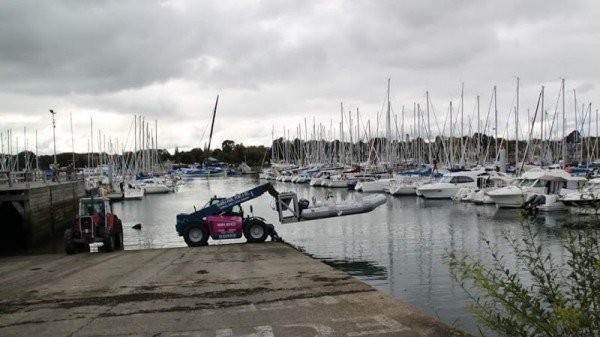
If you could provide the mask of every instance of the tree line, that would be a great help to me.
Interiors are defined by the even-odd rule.
[[[269,147],[262,146],[246,146],[242,143],[237,144],[231,140],[225,140],[220,148],[214,149],[208,153],[207,149],[194,148],[188,151],[181,151],[177,146],[173,154],[164,149],[139,150],[136,156],[141,158],[143,151],[154,152],[154,156],[163,164],[167,163],[188,165],[199,164],[207,164],[211,161],[225,162],[235,166],[243,162],[252,167],[259,167],[263,165],[270,165],[271,152]],[[128,163],[135,154],[131,151],[118,155],[103,153],[77,153],[67,152],[56,154],[56,161],[62,168],[74,161],[77,169],[109,162],[120,163],[125,159]],[[36,168],[43,169],[49,169],[50,165],[54,163],[54,155],[41,155],[37,158],[35,153],[30,151],[23,151],[15,155],[3,154],[0,158],[0,165],[8,170],[22,171],[27,169],[32,170]]]

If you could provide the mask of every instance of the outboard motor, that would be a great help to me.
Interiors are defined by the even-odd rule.
[[[536,207],[537,206],[544,204],[546,200],[546,198],[545,196],[540,194],[541,195],[537,195],[533,201],[533,203]]]
[[[544,204],[546,199],[544,195],[533,194],[528,197],[526,203],[525,201],[524,207],[527,213],[531,215],[535,214],[539,211],[538,210],[537,206]]]
[[[534,202],[538,195],[537,194],[533,194],[529,196],[524,204],[524,208],[528,209],[533,206],[534,206]]]
[[[298,205],[300,213],[303,212],[301,211],[308,208],[310,203],[309,200],[303,198],[299,199],[298,204]]]

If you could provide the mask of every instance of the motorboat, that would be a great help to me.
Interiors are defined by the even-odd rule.
[[[600,213],[600,178],[595,178],[588,181],[584,186],[581,191],[575,191],[562,195],[561,200],[571,212],[579,214],[596,214]]]
[[[430,176],[432,175],[427,176],[413,175],[404,175],[400,176],[396,176],[390,184],[389,193],[396,196],[415,196],[417,188],[423,185],[432,183],[435,179]]]
[[[337,175],[332,175],[329,180],[322,183],[322,185],[331,188],[348,188],[349,184],[350,183],[354,182],[358,179],[352,174],[335,174]]]
[[[568,173],[562,170],[552,171],[537,169],[526,171],[509,186],[486,192],[486,193],[494,202],[498,208],[519,208],[523,207],[531,195],[547,195],[552,194],[567,193],[568,191],[561,192],[561,190],[577,190],[584,179],[580,177],[573,177]]]
[[[295,180],[291,181],[297,184],[306,184],[310,182],[311,178],[307,173],[303,173],[299,175],[298,175]]]
[[[468,202],[472,202],[481,204],[486,203],[493,203],[492,199],[485,195],[485,192],[497,188],[507,186],[514,178],[513,176],[506,173],[486,169],[486,173],[477,177],[477,186],[465,186],[460,188],[452,198],[454,201]]]
[[[437,182],[423,185],[417,188],[417,193],[421,196],[427,199],[451,199],[458,191],[461,187],[477,187],[477,177],[486,174],[486,170],[476,170],[474,171],[467,171],[451,172],[447,173]]]
[[[185,178],[189,178],[204,177],[202,178],[210,177],[212,178],[217,177],[227,177],[227,170],[219,167],[198,167],[196,168],[187,168],[181,169],[181,176]]]
[[[313,176],[309,183],[310,186],[327,186],[323,184],[325,183],[334,175],[339,174],[339,170],[325,170],[319,172]]]
[[[259,175],[259,179],[270,180],[275,180],[276,178],[273,170],[269,168],[265,169],[263,169],[261,173]]]
[[[486,194],[487,192],[508,186],[515,180],[515,177],[502,172],[497,172],[497,174],[492,176],[486,177],[480,177],[479,180],[483,179],[486,181],[481,184],[483,187],[478,190],[472,195],[471,202],[477,205],[495,204],[492,198]]]
[[[143,199],[144,194],[144,190],[141,186],[129,184],[128,188],[124,189],[124,193],[123,193],[125,201],[126,200],[138,200]]]
[[[171,192],[171,189],[159,178],[152,177],[154,178],[148,178],[138,181],[137,185],[138,185],[143,189],[145,194],[154,194],[167,193]]]

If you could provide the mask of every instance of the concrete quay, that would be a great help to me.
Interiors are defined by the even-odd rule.
[[[144,336],[179,337],[183,336],[232,337],[419,336],[459,336],[463,334],[395,299],[378,291],[346,274],[314,259],[283,243],[268,242],[261,244],[230,244],[193,248],[179,248],[65,255],[57,254],[0,258],[0,336]]]

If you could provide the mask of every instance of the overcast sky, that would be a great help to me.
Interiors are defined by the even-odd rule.
[[[479,120],[486,122],[494,85],[498,88],[499,134],[506,132],[514,138],[516,87],[520,77],[519,124],[525,138],[529,115],[533,116],[542,84],[545,88],[545,107],[550,117],[561,111],[560,80],[566,79],[566,110],[569,130],[575,127],[575,92],[579,115],[592,104],[592,136],[596,129],[595,117],[600,95],[600,2],[593,0],[565,0],[312,1],[261,1],[255,0],[233,1],[47,1],[1,0],[0,7],[0,129],[5,152],[10,129],[14,153],[17,141],[22,152],[26,129],[27,149],[35,151],[36,129],[39,154],[53,153],[51,108],[56,112],[56,152],[71,152],[71,114],[75,152],[87,152],[93,118],[94,150],[101,132],[103,143],[133,149],[133,116],[142,116],[153,130],[157,120],[158,147],[168,149],[202,147],[208,141],[209,127],[216,96],[220,96],[211,148],[219,147],[225,139],[248,145],[270,145],[273,136],[282,137],[287,129],[293,138],[299,125],[307,125],[310,138],[314,121],[328,132],[339,132],[341,102],[346,115],[351,111],[354,125],[358,108],[364,125],[370,120],[372,135],[385,129],[384,113],[388,77],[391,81],[390,94],[392,114],[397,116],[398,129],[402,128],[402,109],[405,105],[404,130],[410,132],[415,102],[425,109],[425,91],[429,91],[432,104],[430,119],[432,134],[438,134],[448,117],[449,101],[453,104],[455,118],[460,111],[461,88],[464,82],[464,130],[477,131],[476,95],[481,95]]]

